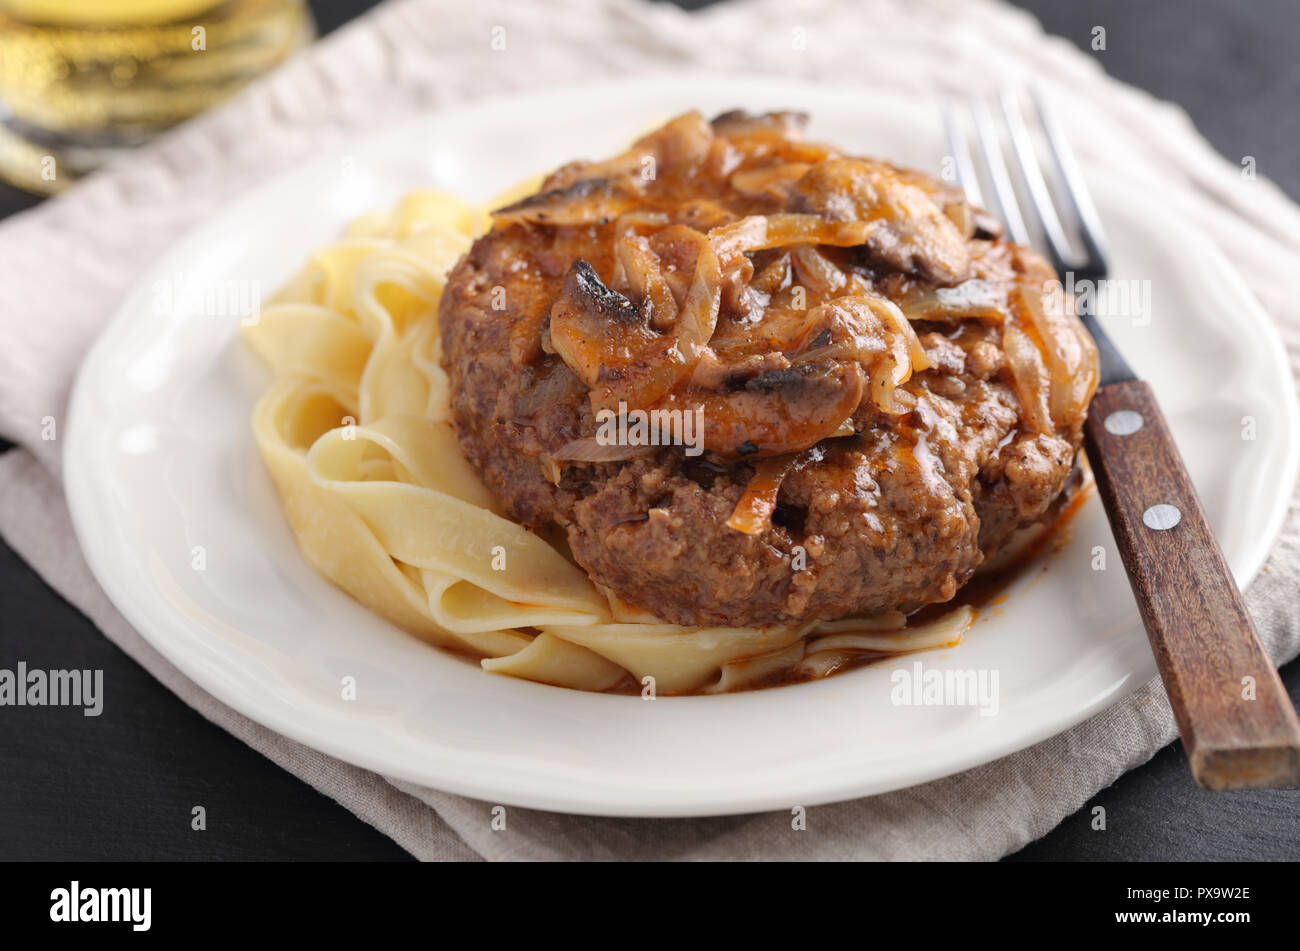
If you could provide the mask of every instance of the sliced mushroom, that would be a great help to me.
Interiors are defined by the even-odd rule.
[[[598,224],[612,220],[630,211],[638,205],[638,198],[634,189],[623,179],[596,178],[582,180],[568,186],[539,193],[493,212],[493,219],[497,224],[526,223],[551,226],[569,226]]]
[[[719,135],[729,137],[742,137],[754,134],[771,134],[788,139],[801,137],[810,117],[806,112],[792,111],[775,111],[757,114],[737,109],[718,114],[711,122],[714,132]]]
[[[969,319],[977,319],[998,324],[1005,319],[1007,308],[1005,286],[977,278],[973,278],[953,287],[936,287],[923,283],[912,284],[898,296],[898,305],[909,320],[953,322]]]
[[[688,374],[698,359],[698,353],[683,343],[681,332],[659,333],[650,325],[649,308],[607,287],[590,264],[580,259],[571,266],[550,315],[549,334],[552,349],[589,388],[592,409],[616,408],[621,401],[634,408],[646,408],[663,397]],[[684,321],[678,320],[673,329],[678,332]]]
[[[690,388],[674,392],[656,408],[698,413],[704,448],[720,459],[759,458],[804,450],[835,434],[860,403],[868,382],[860,365],[853,361],[826,360],[815,363],[803,363],[759,374],[734,390],[713,391]]]
[[[706,160],[715,141],[712,127],[699,112],[689,112],[676,118],[635,142],[625,152],[600,162],[573,162],[559,169],[547,179],[548,192],[566,192],[585,182],[601,180],[621,180],[639,191],[663,174],[687,174]]]
[[[834,158],[818,163],[796,185],[788,208],[794,212],[818,215],[834,222],[855,222],[867,225],[863,243],[873,259],[896,269],[925,277],[943,285],[954,285],[970,277],[971,261],[964,234],[927,191],[909,182],[885,164],[857,159]]]

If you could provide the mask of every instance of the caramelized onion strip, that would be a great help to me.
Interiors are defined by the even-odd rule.
[[[817,244],[840,247],[852,247],[864,244],[874,227],[871,223],[862,221],[832,221],[818,215],[786,213],[779,213],[765,216],[753,215],[714,229],[709,234],[710,240],[723,256],[790,245]]]
[[[662,331],[670,329],[678,316],[678,307],[663,273],[660,260],[651,248],[647,239],[630,231],[624,233],[615,243],[616,255],[633,298],[649,301],[649,321],[656,330]]]
[[[754,476],[749,480],[746,488],[726,524],[730,528],[751,536],[762,534],[770,524],[771,516],[775,509],[781,484],[793,466],[796,458],[793,454],[762,459],[756,463]]]
[[[1054,430],[1050,408],[1050,376],[1044,364],[1041,353],[1032,339],[1016,325],[1008,323],[1003,330],[1003,349],[1006,355],[1024,419],[1036,433],[1051,434]]]
[[[604,462],[622,461],[650,454],[657,450],[653,445],[639,446],[601,443],[596,437],[582,437],[568,442],[553,454],[554,459],[564,461],[599,463]]]
[[[1048,375],[1046,399],[1051,419],[1058,427],[1082,415],[1096,385],[1096,374],[1089,369],[1096,366],[1096,350],[1092,341],[1078,326],[1077,318],[1063,313],[1049,313],[1040,294],[1020,286],[1012,292],[1010,301],[1012,312],[1017,319],[1027,325]]]
[[[873,310],[885,325],[891,329],[903,341],[910,364],[910,372],[901,379],[894,381],[898,383],[905,382],[912,372],[921,372],[931,367],[931,362],[915,331],[898,306],[886,298],[875,296],[866,297]]]

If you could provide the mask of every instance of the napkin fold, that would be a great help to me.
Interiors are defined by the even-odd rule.
[[[0,457],[0,535],[56,590],[86,614],[107,636],[193,708],[380,830],[420,859],[995,859],[1040,836],[1177,736],[1172,715],[1158,679],[1076,728],[1001,760],[911,789],[808,810],[806,830],[793,830],[789,812],[683,820],[592,819],[511,807],[506,831],[493,831],[491,804],[393,780],[339,761],[268,730],[217,701],[174,668],[127,624],[94,581],[75,542],[60,482],[59,431],[73,377],[86,349],[143,270],[179,236],[246,189],[350,136],[445,105],[539,85],[683,69],[787,75],[932,95],[992,92],[1008,84],[1039,83],[1076,129],[1090,130],[1073,143],[1083,158],[1149,188],[1221,247],[1281,329],[1294,375],[1300,367],[1300,301],[1289,286],[1300,269],[1300,211],[1264,176],[1249,180],[1204,142],[1181,110],[1107,77],[1096,60],[1042,31],[1031,16],[991,0],[881,0],[867,9],[852,0],[734,0],[694,14],[640,0],[560,0],[543,4],[391,0],[305,52],[228,104],[190,122],[118,167],[102,172],[53,200],[0,225],[0,434],[19,446]],[[1279,664],[1300,653],[1300,497],[1293,496],[1281,538],[1246,597],[1266,647]]]

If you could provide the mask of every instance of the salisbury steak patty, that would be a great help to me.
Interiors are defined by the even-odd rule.
[[[999,240],[999,227],[955,190],[922,175],[801,141],[802,117],[786,114],[755,117],[732,113],[708,122],[697,114],[683,115],[606,163],[565,165],[534,196],[504,210],[452,272],[438,312],[454,417],[462,448],[511,517],[534,529],[557,527],[593,580],[660,618],[682,624],[760,625],[911,609],[949,599],[1011,532],[1043,518],[1072,468],[1096,374],[1095,347],[1076,319],[1044,297],[1056,275],[1034,252]],[[602,421],[646,412],[694,413],[693,445],[612,445]]]

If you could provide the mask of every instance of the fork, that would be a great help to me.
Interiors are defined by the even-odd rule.
[[[1300,721],[1258,636],[1149,384],[1139,379],[1092,313],[1079,314],[1097,344],[1101,378],[1084,427],[1084,444],[1197,784],[1212,789],[1300,786]],[[998,97],[1001,131],[987,102],[973,99],[968,108],[992,193],[986,206],[968,138],[955,105],[944,107],[944,126],[958,181],[972,203],[1001,218],[1011,241],[1034,244],[1001,144],[1004,132],[1044,250],[1063,280],[1103,282],[1108,274],[1106,241],[1099,216],[1064,133],[1039,92],[1032,90],[1035,112],[1056,171],[1056,200],[1041,167],[1018,93],[1007,89]],[[1077,253],[1066,230],[1076,230],[1082,253]],[[1076,227],[1069,229],[1058,212],[1058,202]]]

